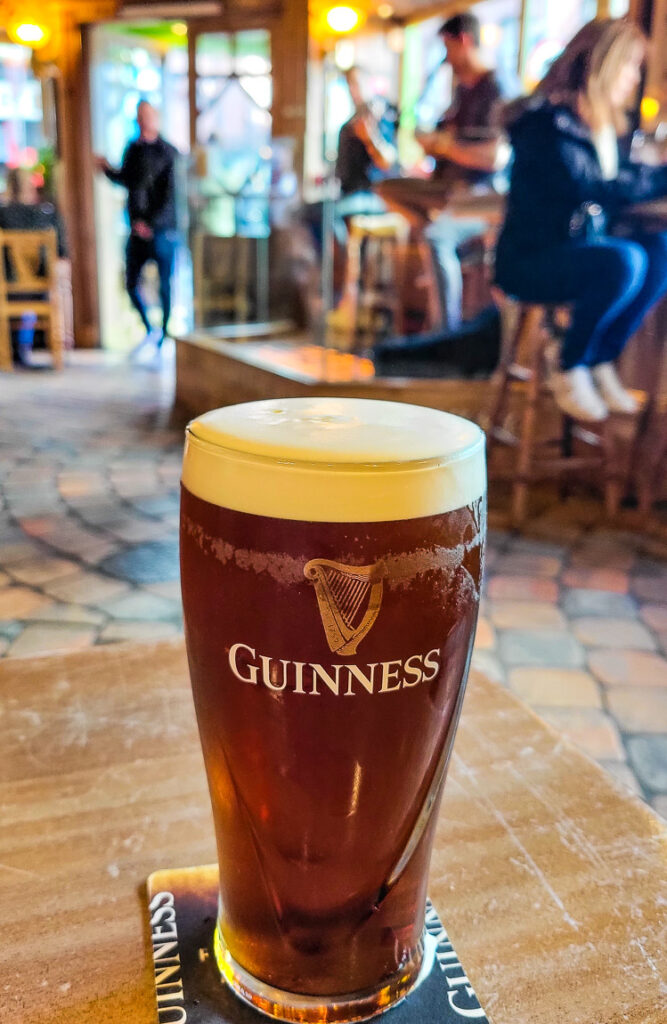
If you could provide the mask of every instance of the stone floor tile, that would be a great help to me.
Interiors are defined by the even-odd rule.
[[[161,517],[170,513],[179,512],[180,502],[179,494],[165,494],[143,499],[133,499],[132,504],[138,511],[145,515],[156,517]]]
[[[609,686],[640,686],[667,687],[667,659],[655,653],[635,650],[607,650],[601,649],[589,652],[588,657],[589,668],[600,681]]]
[[[68,531],[71,525],[71,521],[66,514],[63,512],[39,516],[22,518],[20,522],[21,527],[25,534],[43,541],[50,542],[52,537],[57,536]]]
[[[558,707],[587,707],[600,708],[602,704],[598,685],[592,676],[585,671],[577,669],[519,667],[510,669],[508,676],[509,688],[530,705]]]
[[[632,580],[632,591],[640,598],[646,601],[667,603],[667,574],[658,577],[646,576],[635,576]]]
[[[175,623],[162,621],[115,621],[104,628],[100,633],[99,642],[106,643],[112,642],[145,640],[150,641],[182,635],[182,628]]]
[[[490,651],[474,648],[471,663],[472,669],[481,672],[489,679],[502,685],[506,685],[506,673],[504,668],[498,657]]]
[[[50,596],[60,601],[94,605],[101,601],[110,599],[128,592],[129,588],[123,581],[99,574],[81,571],[71,576],[49,582],[42,587]]]
[[[76,538],[70,536],[52,544],[55,549],[69,555],[75,555],[82,561],[92,566],[114,553],[118,550],[118,543],[111,540],[99,537],[90,537],[77,541]]]
[[[656,813],[667,823],[667,794],[660,794],[651,798],[651,805]]]
[[[642,785],[653,792],[662,793],[667,793],[667,735],[657,736],[632,736],[627,739],[627,745],[630,764]]]
[[[78,565],[72,561],[44,555],[37,558],[21,562],[11,568],[11,575],[21,583],[37,586],[54,579],[75,573],[78,569]]]
[[[572,627],[575,635],[585,646],[592,647],[619,648],[643,650],[655,650],[656,645],[654,639],[643,624],[633,619],[622,619],[599,617],[584,617],[573,620]]]
[[[638,603],[633,596],[604,590],[586,589],[575,589],[565,589],[562,598],[562,605],[567,615],[574,617],[592,616],[596,615],[605,616],[620,616],[625,617],[637,615]]]
[[[628,574],[619,570],[600,568],[595,569],[583,568],[569,568],[562,574],[562,583],[567,587],[608,591],[621,594],[627,594],[629,587],[629,578]]]
[[[505,666],[539,666],[577,668],[584,665],[584,650],[576,639],[569,633],[559,630],[540,629],[524,630],[499,630],[498,637],[498,652]]]
[[[103,473],[76,471],[67,471],[59,474],[57,479],[58,491],[65,498],[73,498],[104,493],[107,489],[107,484]]]
[[[475,640],[475,647],[480,650],[487,650],[492,649],[495,645],[496,639],[495,632],[492,625],[486,617],[480,616],[478,619]]]
[[[637,779],[634,773],[627,763],[622,761],[600,761],[600,766],[628,791],[635,795],[642,796],[641,788]]]
[[[525,552],[512,551],[511,553],[504,553],[498,557],[495,568],[498,573],[515,576],[555,578],[561,570],[561,561],[558,557]]]
[[[27,626],[12,644],[8,653],[14,657],[39,655],[57,651],[60,652],[78,650],[91,646],[95,639],[95,630],[77,625],[57,623],[31,624]]]
[[[99,567],[112,574],[135,583],[155,583],[179,579],[178,541],[177,536],[156,542],[138,545],[104,560]]]
[[[141,589],[150,593],[176,601],[181,605],[181,591],[180,578],[172,580],[158,583],[145,584]]]
[[[27,618],[35,611],[49,603],[49,599],[37,591],[21,585],[3,587],[0,591],[0,620],[19,620]]]
[[[645,623],[652,629],[658,633],[667,632],[667,604],[644,604],[640,610],[640,616]]]
[[[27,618],[31,622],[54,622],[75,623],[87,625],[101,625],[108,621],[107,613],[79,604],[53,601],[32,611]]]
[[[528,601],[532,600],[555,603],[558,599],[559,591],[557,583],[550,579],[505,575],[492,576],[487,583],[487,592],[490,600],[511,600]]]
[[[112,536],[130,544],[135,544],[147,541],[156,541],[169,529],[163,525],[161,521],[156,519],[134,518],[128,516],[125,521],[105,528]]]
[[[100,602],[98,606],[115,619],[145,621],[163,620],[180,622],[182,618],[182,610],[180,602],[153,594],[139,591],[134,591],[124,596]]]
[[[489,603],[488,614],[493,624],[499,628],[511,628],[524,629],[533,628],[566,629],[568,624],[563,614],[555,604],[536,601],[493,601]]]
[[[592,758],[607,761],[625,761],[625,753],[617,727],[611,716],[602,710],[589,708],[567,709],[548,707],[535,707],[534,709],[540,716]]]
[[[7,569],[21,562],[34,559],[43,553],[43,549],[36,544],[26,539],[20,541],[0,544],[0,565]]]
[[[658,733],[665,732],[667,725],[667,685],[665,688],[634,686],[611,687],[606,690],[606,697],[608,708],[620,724],[624,733]]]

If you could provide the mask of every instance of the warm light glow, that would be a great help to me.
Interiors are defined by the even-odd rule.
[[[643,121],[651,121],[657,117],[660,111],[660,103],[656,98],[649,96],[645,96],[641,102],[641,115]]]
[[[17,42],[36,48],[45,44],[48,37],[48,33],[46,28],[36,23],[28,22],[17,24],[9,34],[14,37]]]
[[[394,7],[389,3],[381,3],[377,9],[378,16],[382,19],[386,19],[391,18],[394,13]]]
[[[499,25],[492,23],[484,23],[480,29],[480,41],[483,48],[491,50],[495,50],[500,44],[502,37],[502,30]]]
[[[176,22],[171,25],[171,30],[174,35],[181,36],[186,36],[188,31],[186,23],[182,22]]]
[[[390,50],[396,53],[403,53],[405,42],[403,29],[399,27],[394,27],[387,34],[387,44]]]
[[[337,33],[346,33],[352,31],[358,26],[360,19],[359,12],[351,7],[345,6],[336,6],[328,11],[326,19],[328,25],[331,30]]]
[[[334,58],[337,67],[343,71],[349,70],[355,63],[355,46],[354,41],[347,39],[337,41],[335,48],[335,54]]]

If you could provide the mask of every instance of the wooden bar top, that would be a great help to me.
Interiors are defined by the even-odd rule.
[[[213,832],[182,643],[104,647],[77,654],[0,662],[0,1022],[18,1024],[152,1024],[156,1019],[144,910],[144,880],[155,869],[208,863],[215,859]],[[429,891],[492,1024],[663,1024],[667,1021],[666,848],[663,824],[641,801],[630,796],[502,688],[472,675],[438,827]]]

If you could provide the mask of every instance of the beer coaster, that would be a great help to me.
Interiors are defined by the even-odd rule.
[[[241,1001],[221,979],[214,961],[212,946],[218,899],[218,865],[196,867],[154,872],[148,879],[148,912],[154,970],[158,1024],[267,1024],[268,1017]],[[434,906],[428,900],[426,914],[427,943],[423,968],[415,988],[400,1002],[379,1016],[388,1024],[461,1024],[465,1021],[489,1024]]]

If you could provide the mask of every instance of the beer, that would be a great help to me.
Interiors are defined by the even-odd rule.
[[[439,411],[396,403],[331,398],[256,402],[206,413],[188,426],[182,481],[181,568],[188,659],[214,815],[220,872],[220,911],[213,945],[221,973],[244,999],[281,1020],[347,1021],[365,1018],[403,996],[420,970],[427,874],[435,819],[465,685],[478,609],[485,521],[484,435],[472,423]]]

